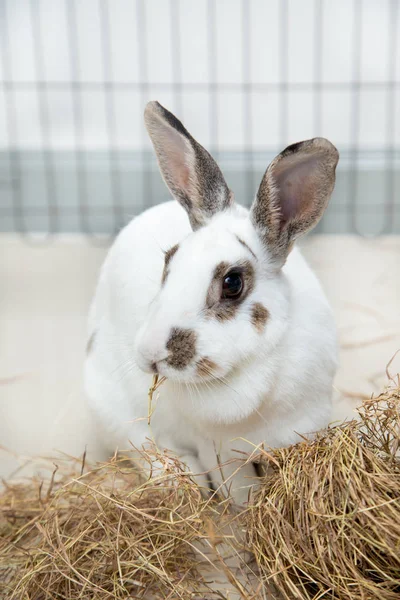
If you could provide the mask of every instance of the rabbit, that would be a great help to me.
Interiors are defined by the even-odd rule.
[[[271,162],[264,175],[250,210],[237,204],[216,162],[175,116],[154,100],[145,107],[145,121],[164,180],[174,199],[153,207],[136,217],[118,234],[105,259],[89,314],[88,335],[89,341],[85,367],[85,385],[89,404],[99,424],[102,438],[108,449],[144,448],[153,439],[159,449],[167,449],[179,456],[198,483],[206,489],[229,494],[238,505],[245,503],[257,482],[256,466],[246,457],[261,444],[271,448],[289,445],[327,425],[331,417],[332,382],[337,366],[337,338],[333,313],[318,281],[294,242],[319,222],[334,188],[338,151],[326,138],[315,138],[288,146]],[[148,425],[148,391],[155,373],[166,378],[158,390],[159,397]]]

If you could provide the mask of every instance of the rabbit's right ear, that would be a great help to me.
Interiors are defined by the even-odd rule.
[[[160,169],[165,182],[173,195],[186,210],[193,230],[197,229],[205,224],[214,214],[231,206],[233,202],[233,195],[229,189],[217,164],[207,151],[192,137],[176,117],[157,102],[153,101],[148,103],[145,110],[145,123],[156,153]]]
[[[318,223],[328,203],[335,184],[335,171],[339,156],[336,148],[325,138],[314,138],[289,146],[272,161],[265,173],[250,212],[251,221],[278,267],[283,265],[294,241],[311,229]]]

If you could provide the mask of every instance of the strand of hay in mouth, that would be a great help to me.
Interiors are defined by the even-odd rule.
[[[167,475],[141,484],[132,467],[116,459],[86,474],[64,473],[57,479],[56,473],[46,490],[37,479],[20,485],[8,483],[0,498],[0,598],[5,599],[28,600],[83,599],[172,598],[199,598],[209,588],[199,575],[195,558],[194,543],[203,537],[205,514],[211,517],[210,504],[202,497],[199,487],[190,480],[178,460],[165,454],[156,456],[158,461],[163,460]]]
[[[154,394],[158,389],[162,385],[167,378],[164,376],[160,378],[158,374],[154,374],[151,385],[148,392],[148,417],[147,421],[150,426],[152,415],[155,409],[153,407],[153,398]]]
[[[314,441],[305,441],[287,448],[274,450],[269,457],[263,457],[269,468],[247,517],[249,544],[254,553],[264,581],[273,581],[285,599],[316,600],[320,598],[336,598],[342,600],[399,600],[400,594],[400,387],[392,386],[377,398],[366,402],[360,410],[360,422],[353,421],[320,432]]]

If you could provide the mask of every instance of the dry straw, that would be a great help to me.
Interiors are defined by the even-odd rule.
[[[162,467],[150,481],[140,481],[132,466],[116,457],[108,463],[91,469],[67,461],[46,485],[35,479],[20,483],[5,483],[0,499],[0,600],[115,600],[135,598],[178,600],[232,598],[211,586],[217,566],[239,598],[250,600],[269,598],[264,588],[273,583],[284,599],[392,600],[400,598],[400,467],[399,452],[400,418],[400,388],[393,387],[378,398],[365,403],[360,413],[361,421],[349,423],[320,432],[314,441],[305,440],[295,446],[262,454],[262,460],[270,468],[250,506],[240,516],[231,510],[228,501],[206,499],[175,457],[153,448],[146,458]],[[235,533],[236,524],[245,522],[248,530],[246,541]],[[254,554],[257,567],[241,557],[242,543],[247,551]],[[245,581],[245,573],[252,573],[252,584]],[[229,553],[240,561],[225,560]],[[211,569],[205,576],[204,563]]]
[[[289,448],[274,450],[265,460],[270,470],[263,480],[261,488],[247,514],[249,544],[254,552],[263,581],[273,581],[285,599],[316,600],[320,598],[333,598],[341,600],[399,600],[400,594],[400,387],[393,386],[377,398],[366,402],[360,410],[360,422],[353,421],[321,432],[314,441],[305,441]]]
[[[195,557],[194,542],[202,539],[206,520],[214,511],[212,505],[204,500],[199,489],[182,470],[182,466],[174,457],[164,455],[148,456],[164,462],[164,474],[146,482],[140,482],[132,467],[116,458],[110,462],[85,474],[64,472],[57,482],[57,473],[46,490],[39,481],[31,480],[23,484],[8,484],[0,498],[0,598],[23,600],[87,599],[168,598],[193,598],[193,592],[203,593],[208,587],[197,572],[199,561]]]

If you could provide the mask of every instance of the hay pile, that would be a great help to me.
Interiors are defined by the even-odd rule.
[[[199,489],[184,472],[180,463],[171,457],[158,455],[154,458],[165,461],[165,473],[156,479],[141,483],[132,467],[117,459],[83,475],[78,472],[65,472],[57,479],[56,472],[46,490],[40,481],[32,480],[24,484],[6,484],[6,489],[0,497],[0,598],[22,600],[88,599],[165,598],[193,598],[196,591],[203,596],[209,587],[198,574],[199,561],[195,559],[194,542],[202,539],[207,519],[215,512],[211,503],[204,500]]]
[[[250,506],[238,515],[226,500],[205,499],[175,457],[155,452],[152,458],[164,463],[164,472],[151,481],[140,482],[132,467],[117,459],[89,470],[83,465],[60,469],[46,485],[35,479],[22,483],[6,483],[0,499],[0,600],[115,600],[135,598],[176,600],[234,598],[212,586],[217,564],[239,599],[253,600],[271,598],[265,590],[273,585],[284,599],[392,600],[400,598],[400,387],[392,387],[378,398],[365,403],[360,412],[361,421],[348,423],[320,432],[314,441],[304,441],[292,447],[261,453],[261,459],[268,470]],[[247,558],[239,560],[239,573],[225,557],[230,553],[236,558],[240,556],[244,537],[245,550],[254,555],[256,561],[250,564]],[[248,585],[245,581],[248,572],[256,575]],[[212,568],[208,577],[203,568],[206,562]],[[240,535],[236,537],[234,524],[239,525]],[[244,525],[247,529],[247,538],[241,534]],[[220,550],[229,546],[228,554]],[[214,553],[207,556],[206,547]]]
[[[336,598],[342,600],[394,600],[400,598],[400,388],[395,386],[377,398],[366,402],[359,411],[361,420],[322,431],[314,441],[305,441],[289,448],[274,450],[266,460],[271,469],[247,514],[249,541],[264,581],[273,581],[284,599],[316,600],[320,598]]]

